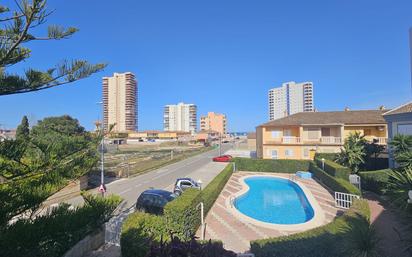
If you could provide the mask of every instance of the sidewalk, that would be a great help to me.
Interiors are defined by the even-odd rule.
[[[402,232],[402,228],[406,227],[402,223],[398,214],[393,211],[389,206],[376,195],[368,192],[364,196],[368,201],[371,213],[371,223],[375,226],[377,233],[381,240],[380,243],[384,256],[391,257],[401,257],[412,256],[412,252],[405,252],[406,246],[400,239],[398,234],[395,230]]]

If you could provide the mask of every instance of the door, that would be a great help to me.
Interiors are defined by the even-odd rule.
[[[309,149],[310,159],[312,159],[313,160],[315,156],[316,152],[316,150],[312,149],[310,151]]]

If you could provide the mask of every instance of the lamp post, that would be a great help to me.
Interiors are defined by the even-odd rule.
[[[102,120],[100,128],[101,128],[101,138],[102,136],[101,143],[101,183],[99,189],[99,190],[101,193],[102,197],[104,197],[106,190],[106,188],[104,182],[104,132],[105,134],[104,127],[104,109],[103,102],[99,102],[96,104],[100,104],[102,107]]]
[[[325,158],[323,158],[321,159],[322,163],[322,168],[324,171],[325,162]]]

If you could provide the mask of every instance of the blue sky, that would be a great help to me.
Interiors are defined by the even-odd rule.
[[[373,0],[273,1],[209,0],[205,1],[159,0],[141,1],[125,0],[109,1],[85,0],[58,1],[49,0],[50,9],[56,9],[48,23],[79,27],[80,31],[69,40],[50,42],[33,42],[28,45],[33,51],[32,57],[24,63],[15,66],[12,70],[22,70],[27,67],[48,68],[66,58],[86,59],[92,62],[106,62],[110,65],[102,72],[72,84],[39,92],[0,97],[0,123],[4,127],[15,127],[26,113],[32,119],[67,114],[79,119],[82,125],[89,129],[93,127],[93,121],[100,117],[100,109],[95,103],[101,99],[101,77],[117,72],[131,71],[137,75],[139,90],[139,129],[161,129],[163,105],[182,101],[197,104],[199,116],[210,111],[225,113],[228,117],[229,131],[251,131],[257,125],[268,120],[267,90],[287,81],[310,81],[314,83],[315,106],[319,111],[343,110],[346,105],[353,109],[374,109],[381,105],[393,107],[411,100],[411,92],[408,30],[412,25],[412,0],[393,1]],[[8,0],[4,3],[12,5],[13,1]]]

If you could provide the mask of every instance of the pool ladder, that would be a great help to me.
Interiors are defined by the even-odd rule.
[[[229,200],[230,206],[232,209],[234,207],[234,203],[235,197],[231,196],[230,196]]]

